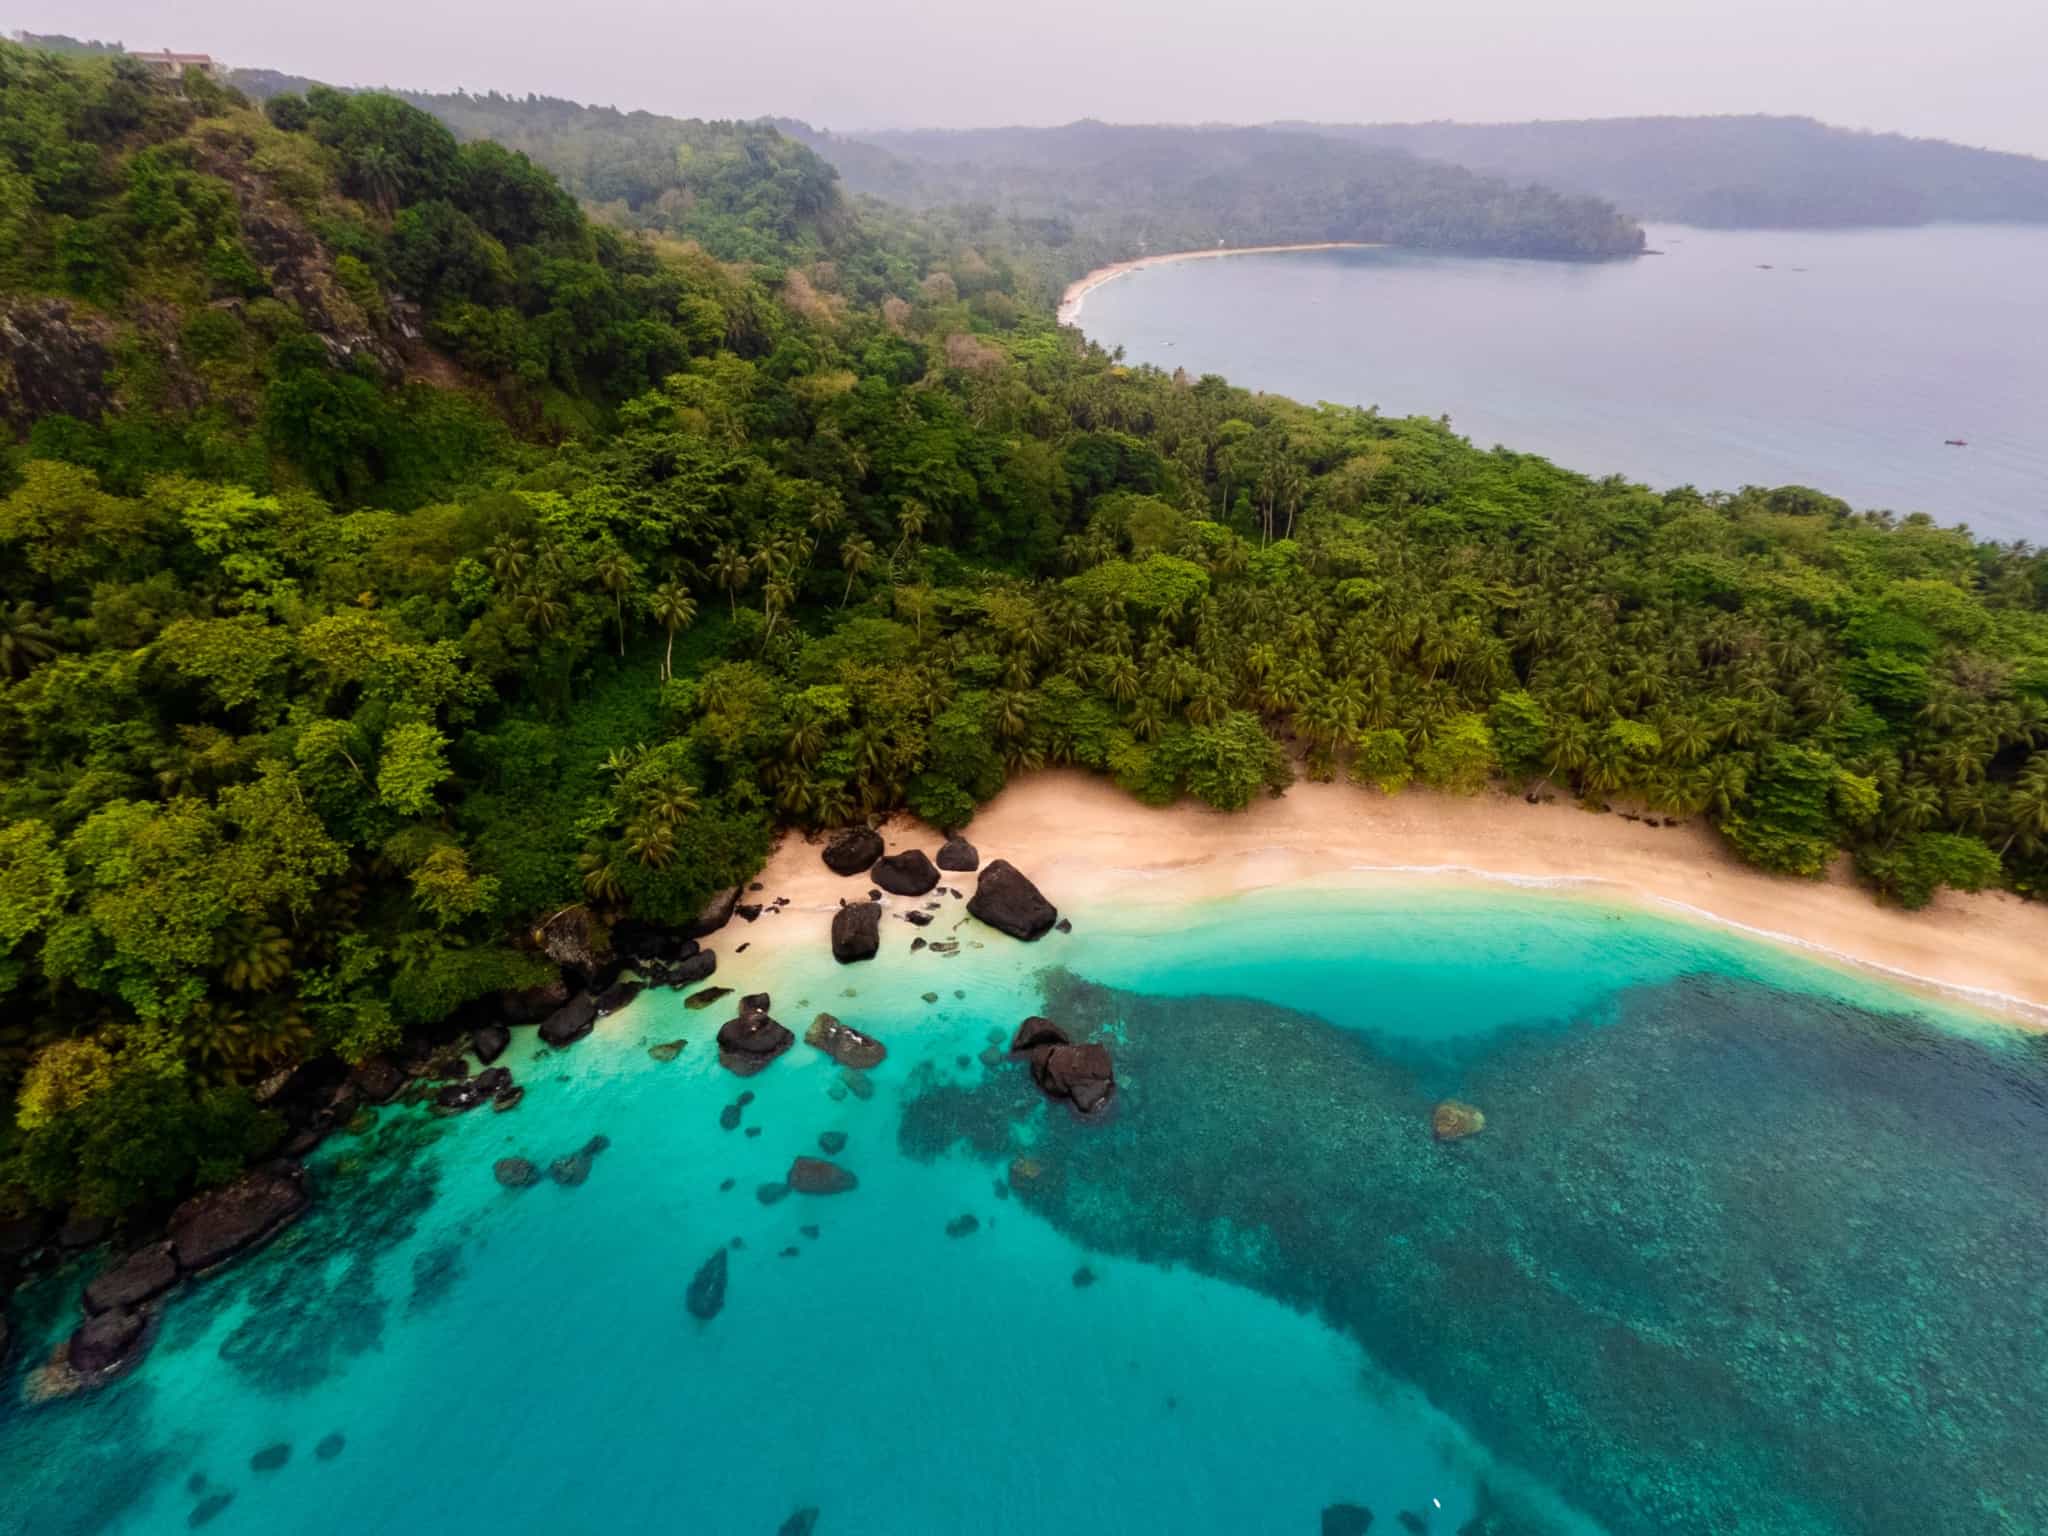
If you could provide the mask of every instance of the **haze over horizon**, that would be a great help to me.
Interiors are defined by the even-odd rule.
[[[1539,10],[1507,0],[1446,0],[1426,13],[1315,0],[1275,0],[1257,20],[1252,67],[1242,10],[1188,0],[1044,0],[1028,17],[992,5],[935,16],[912,0],[876,0],[857,11],[829,0],[787,0],[778,10],[779,49],[761,49],[761,14],[747,6],[603,0],[577,8],[566,30],[561,7],[539,0],[450,0],[434,9],[380,0],[314,16],[244,0],[190,0],[173,20],[152,0],[39,0],[13,9],[9,28],[211,53],[236,66],[271,68],[347,84],[539,94],[699,118],[797,117],[834,130],[1051,124],[1090,117],[1119,122],[1409,121],[1776,113],[2048,156],[2048,96],[2038,86],[2048,47],[2048,7],[2007,0],[1959,0],[1938,10],[1891,0],[1851,7],[1842,0],[1580,0]]]

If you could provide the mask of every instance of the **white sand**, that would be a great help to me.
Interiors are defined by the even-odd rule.
[[[1377,242],[1318,242],[1314,243],[1268,245],[1248,247],[1223,247],[1160,254],[1112,264],[1096,269],[1066,287],[1057,310],[1057,321],[1064,326],[1076,323],[1087,295],[1110,281],[1146,268],[1188,261],[1243,255],[1372,248]]]
[[[2048,909],[2003,893],[1942,893],[1928,909],[1911,913],[1881,906],[1849,877],[1846,856],[1825,882],[1774,877],[1738,864],[1703,823],[1660,829],[1560,802],[1535,806],[1500,792],[1467,798],[1412,792],[1390,798],[1346,784],[1301,784],[1235,815],[1187,803],[1163,810],[1146,808],[1103,780],[1076,772],[1046,772],[1015,782],[982,810],[966,833],[985,859],[1005,857],[1033,879],[1056,905],[1118,901],[1154,906],[1271,886],[1329,884],[1371,870],[1526,882],[1587,882],[1607,898],[1637,901],[1670,915],[1718,922],[1767,940],[1990,1003],[2021,1004],[2007,1016],[2028,1027],[2048,1027]],[[750,942],[733,980],[765,982],[777,952],[792,944],[828,950],[830,920],[841,900],[865,894],[867,880],[836,877],[820,860],[820,845],[791,834],[761,873],[766,897],[790,897],[789,911],[720,934],[721,978],[735,941]],[[915,846],[935,854],[941,835],[906,816],[881,829],[889,853]],[[974,876],[946,874],[942,881],[972,894]]]

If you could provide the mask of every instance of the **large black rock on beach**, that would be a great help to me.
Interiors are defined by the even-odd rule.
[[[1059,917],[1056,909],[1030,880],[1005,860],[995,859],[981,871],[975,893],[968,902],[968,911],[977,919],[1019,940],[1036,941],[1052,928]]]
[[[885,844],[879,834],[868,828],[862,827],[845,830],[827,844],[822,854],[823,861],[834,873],[848,877],[864,872],[882,856]]]
[[[870,874],[876,885],[892,894],[911,897],[926,895],[939,884],[939,873],[929,857],[920,849],[910,849],[877,861],[871,868]]]

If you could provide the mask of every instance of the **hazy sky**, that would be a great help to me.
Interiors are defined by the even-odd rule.
[[[1802,112],[1850,126],[1884,128],[2048,155],[2048,0],[1264,0],[722,0],[354,0],[320,6],[261,0],[16,0],[0,9],[7,25],[199,51],[343,83],[528,91],[699,117],[790,115],[835,128],[1061,122],[1086,115],[1121,121],[1506,119],[1651,113]]]

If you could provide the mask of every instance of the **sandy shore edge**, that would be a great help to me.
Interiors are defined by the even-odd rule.
[[[1881,907],[1851,879],[1845,858],[1825,881],[1805,882],[1772,876],[1739,864],[1701,822],[1663,828],[1582,810],[1565,801],[1537,806],[1498,791],[1468,798],[1414,791],[1390,798],[1346,784],[1299,784],[1233,815],[1187,803],[1164,809],[1147,808],[1103,780],[1074,771],[1048,771],[1014,782],[984,808],[966,833],[986,859],[1004,857],[1031,876],[1061,908],[1169,906],[1277,886],[1317,887],[1404,876],[1573,888],[1677,918],[1727,927],[1764,942],[1975,1004],[2022,1028],[2048,1029],[2048,909],[2001,892],[1943,894],[1919,913]],[[787,835],[760,876],[767,895],[790,898],[781,917],[745,925],[749,949],[734,979],[767,981],[780,954],[828,952],[831,915],[843,900],[864,897],[869,882],[836,876],[822,864],[819,844]],[[937,848],[942,834],[900,815],[882,829],[887,851]],[[975,876],[947,874],[942,881],[971,895]],[[891,912],[922,903],[891,897]]]
[[[1076,323],[1086,297],[1101,286],[1118,278],[1146,268],[1195,260],[1247,255],[1375,248],[1376,242],[1336,241],[1240,247],[1222,247],[1159,254],[1111,264],[1095,269],[1066,287],[1056,311],[1058,322],[1064,326]]]

